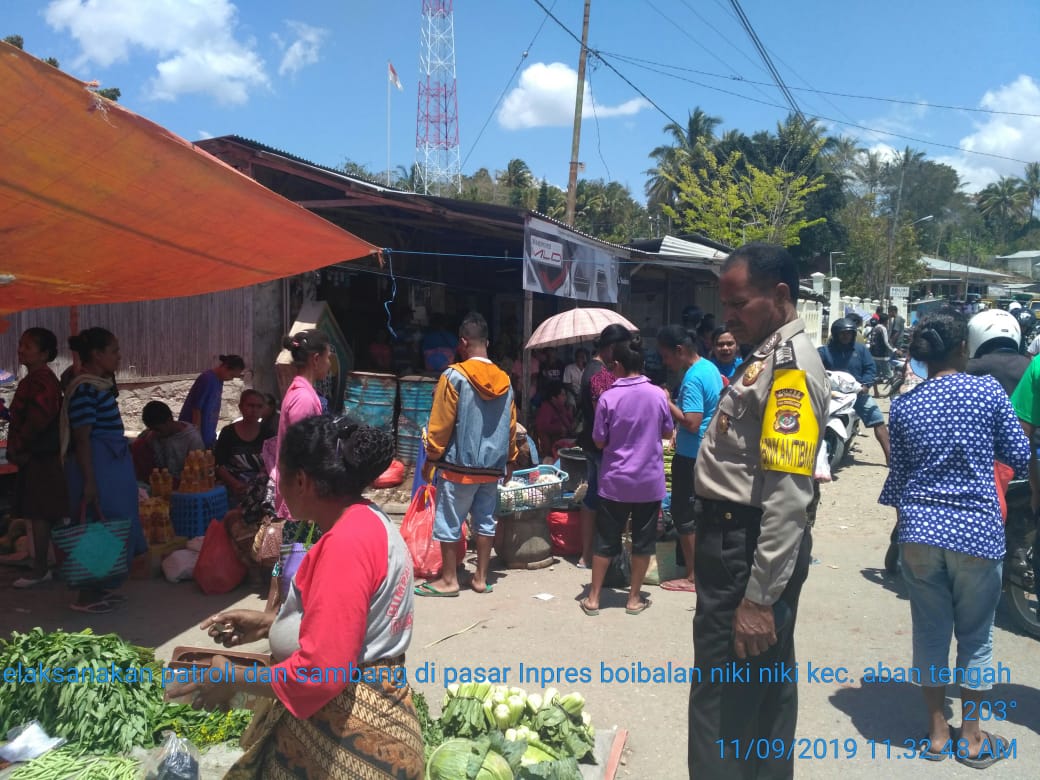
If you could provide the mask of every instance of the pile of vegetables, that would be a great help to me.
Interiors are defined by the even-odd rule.
[[[595,732],[582,695],[575,692],[562,697],[556,689],[550,688],[542,694],[527,694],[522,688],[480,683],[465,683],[449,685],[439,724],[444,737],[451,737],[429,756],[427,770],[428,780],[446,780],[450,778],[544,778],[548,780],[569,780],[580,777],[578,760],[594,761]],[[460,775],[460,767],[469,767]]]
[[[664,448],[663,452],[664,468],[666,483],[666,489],[668,493],[671,493],[672,487],[672,465],[674,454],[674,448],[669,446]]]
[[[128,644],[115,634],[96,635],[89,631],[48,633],[37,627],[25,635],[14,631],[8,641],[0,640],[0,669],[15,671],[0,677],[0,733],[36,719],[49,735],[66,738],[68,746],[29,763],[23,770],[40,769],[40,763],[88,753],[113,756],[129,754],[134,747],[152,748],[166,731],[172,731],[201,747],[240,738],[252,716],[251,710],[216,712],[193,709],[187,705],[165,702],[162,681],[162,664],[155,659],[153,650]],[[85,676],[103,672],[110,681],[63,681],[55,678],[54,669],[68,677],[71,669]],[[23,777],[51,777],[43,771]],[[25,681],[28,674],[33,675],[34,682]],[[97,759],[83,759],[84,766]],[[113,772],[110,777],[123,776]]]

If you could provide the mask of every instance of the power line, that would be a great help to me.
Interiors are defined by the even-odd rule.
[[[658,14],[673,26],[683,35],[704,51],[717,60],[724,66],[733,72],[736,77],[741,78],[739,72],[712,50],[702,44],[683,26],[662,11],[649,0],[643,1]],[[755,85],[754,89],[765,97],[770,97]],[[738,51],[741,51],[731,44],[729,44]]]
[[[810,87],[790,87],[795,91],[815,93],[829,96],[906,105],[918,107],[960,111],[998,115],[1015,116],[1031,118],[1040,118],[1040,114],[1035,113],[1010,111],[934,103],[894,98],[863,95],[818,89]],[[703,76],[765,86],[776,86],[769,82],[760,82],[744,78],[738,75],[728,75],[660,62],[619,53],[603,51],[600,53],[636,64],[641,63],[674,70],[698,74]]]
[[[477,135],[473,143],[462,162],[461,167],[465,167],[466,163],[473,152],[486,129],[502,102],[523,64],[528,57],[548,18],[548,11],[547,11],[529,44],[522,53],[520,59]],[[558,0],[553,0],[552,9]]]
[[[802,111],[773,62],[739,3],[739,0],[729,0],[741,24],[744,28],[767,68],[772,75],[779,89],[792,110],[801,120],[804,125],[809,125]]]
[[[881,135],[912,141],[923,145],[949,149],[972,155],[982,156],[1026,164],[1031,161],[998,154],[969,149],[952,144],[948,144],[870,127],[853,122],[837,119],[824,115],[815,115],[815,118],[839,125],[850,127]],[[785,110],[786,106],[762,100],[729,90],[703,83],[674,73],[670,73],[644,64],[634,58],[629,58],[623,55],[614,54],[613,56],[649,71],[668,77],[755,103]]]
[[[625,83],[672,123],[680,125],[676,120],[618,70],[614,65],[605,59],[594,49],[588,46],[588,53],[599,60]],[[550,9],[547,9],[541,0],[533,0],[557,25],[581,46],[583,45],[580,37],[572,31],[559,19],[551,13]]]

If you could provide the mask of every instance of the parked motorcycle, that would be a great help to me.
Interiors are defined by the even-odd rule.
[[[1006,552],[1003,564],[1003,588],[1002,607],[1016,627],[1032,637],[1040,638],[1040,603],[1037,596],[1037,582],[1040,577],[1040,558],[1038,558],[1036,517],[1031,507],[1029,480],[1016,480],[1010,484],[1006,494],[1008,513],[1005,529],[1006,539]],[[885,569],[895,575],[899,570],[899,550],[896,537],[896,528],[893,528],[885,558]]]
[[[1019,629],[1036,638],[1040,638],[1040,616],[1038,612],[1037,581],[1040,576],[1037,543],[1037,521],[1031,506],[1031,494],[1028,480],[1018,480],[1011,483],[1006,494],[1008,517],[1005,529],[1007,550],[1003,568],[1003,595],[1002,604],[1007,614]]]
[[[860,426],[860,419],[854,408],[861,385],[850,373],[838,371],[827,371],[831,387],[831,399],[829,404],[828,417],[824,438],[824,444],[831,473],[835,472],[849,453]]]

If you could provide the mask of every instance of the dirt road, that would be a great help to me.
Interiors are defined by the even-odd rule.
[[[646,588],[654,606],[640,616],[625,615],[622,592],[607,592],[600,617],[584,617],[577,604],[589,575],[566,561],[540,571],[499,571],[492,594],[465,592],[457,599],[417,599],[414,640],[407,657],[412,677],[425,668],[436,678],[415,684],[439,711],[446,675],[482,668],[508,674],[508,682],[530,689],[543,687],[529,678],[519,679],[520,667],[564,691],[583,691],[595,725],[628,729],[629,739],[619,777],[658,780],[686,778],[686,726],[687,682],[617,682],[618,672],[631,672],[635,664],[676,672],[692,664],[692,621],[695,596]],[[908,667],[911,661],[909,605],[900,579],[883,574],[882,562],[895,512],[875,503],[886,473],[879,448],[871,433],[858,438],[853,458],[823,490],[810,575],[802,596],[796,635],[801,669],[846,667],[855,682],[802,682],[800,692],[799,751],[807,756],[796,761],[796,776],[807,778],[903,778],[924,770],[934,777],[968,777],[972,772],[950,760],[923,768],[917,759],[904,758],[903,740],[924,735],[924,712],[918,692],[909,684],[862,684],[863,669]],[[27,594],[0,587],[0,610],[9,629],[94,626],[97,631],[117,631],[131,641],[156,646],[166,658],[175,645],[208,644],[195,625],[205,615],[238,601],[243,606],[258,606],[259,600],[240,591],[223,597],[205,597],[190,583],[174,586],[151,580],[137,585],[125,612],[88,618],[65,610],[66,596],[60,586]],[[1018,755],[986,771],[993,778],[1036,778],[1040,738],[1040,642],[1017,634],[1000,615],[995,636],[995,658],[1011,671],[1011,683],[996,687],[993,699],[1006,703],[1006,720],[985,725],[1013,741]],[[954,725],[961,721],[955,687],[948,700]]]

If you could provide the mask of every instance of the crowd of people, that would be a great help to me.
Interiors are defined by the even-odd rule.
[[[918,322],[907,344],[909,355],[926,367],[927,380],[893,401],[888,423],[868,392],[880,366],[906,337],[899,311],[880,312],[865,345],[858,341],[859,324],[842,317],[833,322],[829,344],[816,349],[797,313],[798,263],[781,247],[755,243],[736,249],[723,264],[719,284],[725,327],[693,308],[655,334],[654,357],[672,379],[670,387],[649,376],[644,337],[611,324],[566,366],[552,348],[536,356],[530,376],[492,362],[488,322],[478,313],[467,314],[455,334],[440,323],[424,342],[423,356],[440,370],[424,440],[424,478],[437,487],[433,538],[440,546],[444,568],[436,579],[414,584],[410,556],[393,522],[361,494],[392,462],[392,437],[349,418],[333,418],[315,387],[329,374],[332,347],[319,329],[297,332],[284,339],[295,373],[277,413],[267,397],[248,389],[239,397],[240,418],[217,433],[213,397],[246,366],[233,354],[199,377],[176,420],[169,406],[155,400],[143,411],[144,435],[130,448],[117,402],[118,340],[105,329],[91,327],[69,340],[80,366],[64,390],[48,365],[58,353],[55,334],[33,327],[19,341],[19,360],[28,369],[11,405],[10,459],[19,466],[19,507],[33,522],[37,566],[18,585],[26,588],[46,579],[46,529],[65,516],[133,518],[128,556],[145,548],[137,515],[137,475],[154,467],[176,472],[188,451],[209,446],[238,513],[227,525],[232,538],[249,540],[264,523],[279,523],[287,535],[299,524],[313,525],[316,539],[282,597],[273,583],[267,611],[221,611],[202,624],[226,648],[268,637],[276,671],[265,682],[233,674],[179,686],[171,695],[195,691],[206,705],[226,704],[237,691],[266,698],[230,778],[263,776],[363,766],[375,776],[421,777],[422,741],[404,669],[416,597],[458,597],[463,587],[482,596],[494,592],[490,564],[499,484],[518,465],[517,383],[527,383],[539,402],[536,423],[538,451],[551,460],[566,443],[586,453],[580,565],[591,574],[578,606],[590,619],[599,615],[606,573],[630,530],[631,573],[625,612],[636,617],[652,606],[641,587],[661,533],[675,533],[684,575],[661,586],[698,595],[693,626],[694,666],[704,672],[690,689],[687,756],[692,778],[793,776],[792,756],[776,751],[743,753],[741,745],[794,743],[798,682],[757,673],[796,662],[794,631],[812,552],[812,528],[820,491],[813,472],[830,401],[826,369],[847,371],[863,384],[858,409],[879,440],[890,469],[878,501],[897,508],[896,532],[913,625],[913,666],[946,668],[953,636],[965,715],[957,731],[945,720],[945,686],[923,685],[927,735],[920,757],[984,768],[998,761],[1008,742],[965,714],[989,694],[984,671],[993,666],[992,632],[1006,545],[998,493],[999,461],[1013,476],[1026,476],[1032,458],[1029,438],[1040,426],[1040,363],[1021,358],[1021,333],[1013,319],[985,311],[970,322],[953,309],[935,312]],[[89,612],[109,611],[121,602],[116,580],[81,589],[72,607]],[[300,683],[299,669],[350,665],[373,670],[360,679]],[[663,442],[673,441],[671,529],[660,522],[666,493]],[[746,662],[750,669],[746,685],[722,684],[709,670]],[[470,575],[458,554],[467,519],[475,538],[476,564]]]

